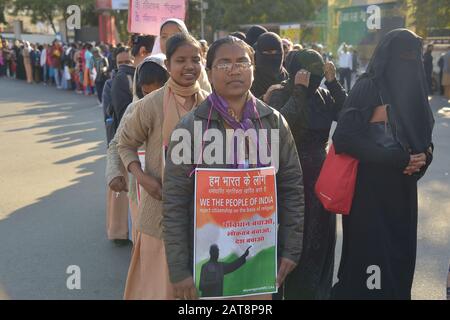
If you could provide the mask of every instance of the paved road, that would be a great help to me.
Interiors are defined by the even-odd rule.
[[[104,173],[105,163],[105,153],[104,132],[101,111],[95,99],[38,85],[28,85],[22,82],[0,79],[0,295],[0,299],[121,299],[130,256],[131,247],[118,248],[106,240],[104,203],[105,195]],[[420,184],[420,208],[419,241],[416,279],[414,287],[414,299],[444,299],[450,255],[450,111],[448,102],[440,98],[433,98],[432,103],[437,119],[435,138],[436,148],[436,159],[428,174]],[[66,286],[67,275],[66,270],[69,265],[78,265],[81,269],[81,290],[68,290]],[[341,253],[338,245],[337,256]]]
[[[11,299],[122,299],[131,248],[118,248],[105,239],[105,184],[104,180],[105,148],[102,114],[95,98],[82,96],[39,85],[28,85],[20,81],[0,80],[0,274],[0,298]],[[69,265],[78,265],[81,269],[81,290],[68,290],[66,286],[66,270]]]

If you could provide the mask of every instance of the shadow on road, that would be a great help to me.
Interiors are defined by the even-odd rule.
[[[106,239],[104,206],[105,202],[104,156],[106,148],[104,140],[104,130],[101,110],[97,105],[96,99],[37,85],[32,86],[19,82],[0,80],[0,106],[8,106],[12,104],[26,105],[21,112],[12,112],[0,117],[0,124],[5,121],[17,121],[17,128],[6,130],[0,129],[3,139],[18,132],[36,129],[40,130],[38,143],[51,144],[54,149],[74,148],[74,152],[63,160],[51,161],[55,166],[79,161],[83,163],[76,166],[77,178],[67,182],[67,186],[38,199],[33,203],[10,213],[6,219],[0,221],[0,289],[0,298],[19,299],[121,299],[125,282],[130,255],[130,247],[117,248]],[[81,290],[67,290],[66,281],[69,276],[66,272],[69,265],[78,265],[81,269]],[[30,117],[38,120],[31,125],[25,119]],[[8,188],[8,181],[3,181],[2,188]],[[16,190],[19,194],[27,190]],[[31,154],[30,161],[36,156]]]

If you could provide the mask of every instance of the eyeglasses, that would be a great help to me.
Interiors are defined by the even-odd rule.
[[[250,69],[253,65],[251,62],[247,61],[246,62],[228,63],[220,63],[213,67],[214,68],[221,71],[227,72],[231,72],[234,66],[238,71],[244,71]]]

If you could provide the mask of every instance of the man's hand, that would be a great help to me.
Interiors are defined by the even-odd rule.
[[[196,288],[192,277],[190,277],[180,282],[173,284],[175,299],[186,300],[197,300],[198,298],[197,290]]]
[[[124,192],[128,192],[128,190],[126,182],[124,177],[123,176],[120,176],[116,177],[111,181],[109,185],[110,189],[117,193]]]
[[[324,67],[324,71],[325,77],[327,82],[331,82],[335,80],[336,80],[336,68],[332,61],[329,61],[325,63]]]
[[[279,263],[279,268],[277,278],[277,287],[278,287],[282,286],[288,274],[292,272],[297,265],[296,263],[289,259],[285,258],[281,258],[280,262]]]
[[[309,87],[310,76],[311,74],[310,72],[304,69],[303,69],[299,71],[298,71],[295,77],[295,85],[301,85],[307,88]]]
[[[249,252],[252,246],[248,247],[248,248],[245,252],[243,256],[246,258],[249,254]]]

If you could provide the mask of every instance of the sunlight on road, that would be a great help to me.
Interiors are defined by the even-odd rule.
[[[450,119],[450,107],[445,107],[441,108],[438,112],[438,113],[441,117],[448,118]]]
[[[0,285],[0,300],[11,300],[11,299],[6,292],[1,284]]]

